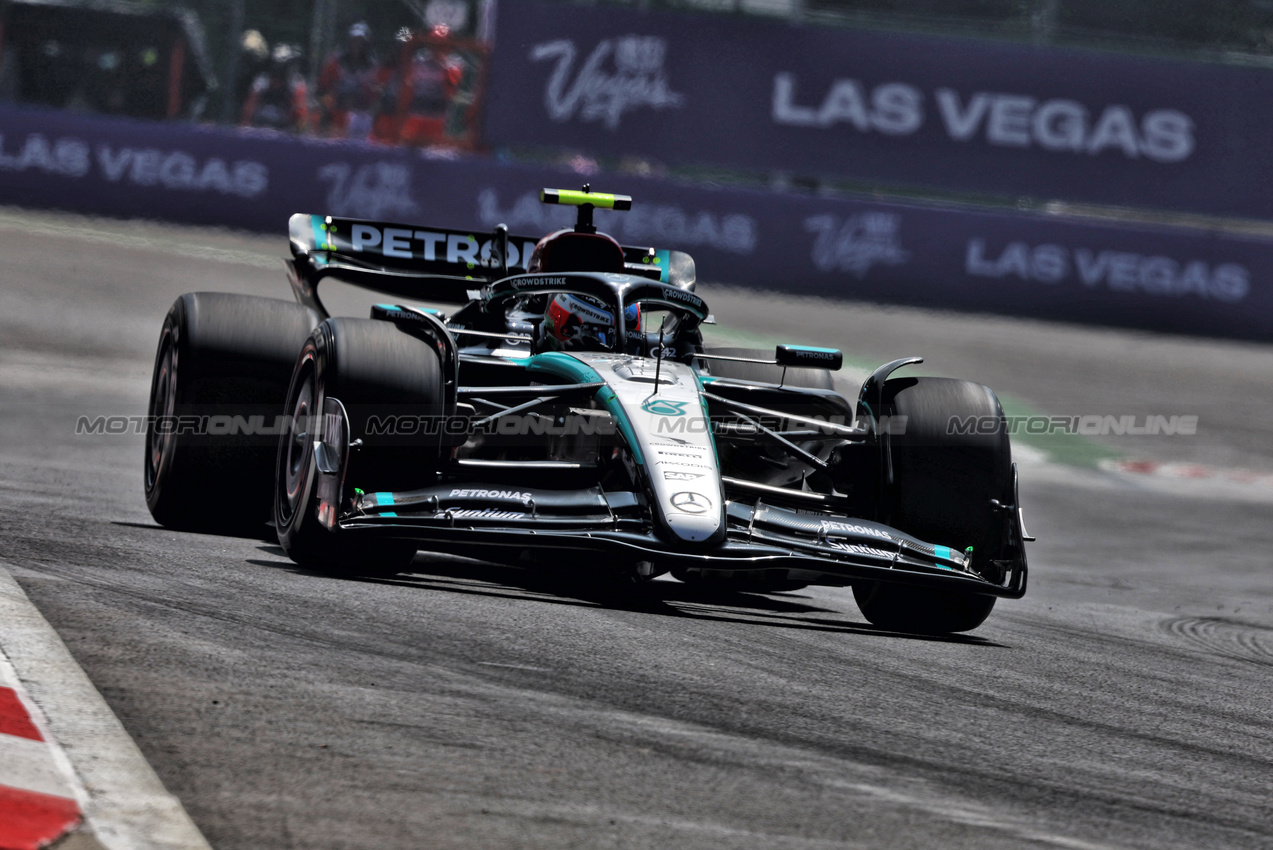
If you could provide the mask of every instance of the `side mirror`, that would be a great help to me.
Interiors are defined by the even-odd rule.
[[[691,292],[695,291],[696,279],[696,264],[691,255],[678,251],[669,251],[667,278],[669,284]]]
[[[840,350],[812,347],[788,345],[780,345],[776,347],[775,359],[777,365],[784,367],[816,368],[837,371],[842,368],[843,356]]]

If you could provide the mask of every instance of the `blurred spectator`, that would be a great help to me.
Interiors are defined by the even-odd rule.
[[[236,104],[245,104],[250,95],[251,91],[260,75],[270,71],[270,51],[267,41],[259,30],[250,29],[243,32],[240,43],[240,59],[234,94]]]
[[[308,93],[305,81],[300,72],[300,50],[290,45],[278,43],[273,51],[269,70],[256,77],[243,109],[241,124],[248,126],[259,127],[303,133],[308,128]]]
[[[431,145],[446,139],[446,124],[449,111],[463,73],[463,66],[459,58],[448,52],[445,27],[441,32],[435,30],[436,42],[416,48],[407,67],[399,95],[397,112],[402,118],[398,140],[409,145]]]
[[[416,35],[408,31],[400,32],[398,40],[403,43],[396,66],[389,72],[376,121],[374,139],[382,143],[427,146],[443,143],[456,144],[463,141],[453,137],[448,126],[466,70],[466,62],[459,48],[461,43],[451,39],[448,26],[438,25],[426,34]]]
[[[398,104],[403,82],[404,71],[409,59],[408,45],[414,38],[414,32],[406,26],[398,29],[395,35],[395,47],[389,60],[382,65],[380,76],[382,84],[371,137],[374,141],[385,144],[397,144],[400,122],[398,111]]]
[[[331,56],[324,65],[318,81],[318,91],[322,113],[320,130],[328,136],[356,139],[368,139],[372,129],[373,114],[382,86],[381,70],[370,45],[370,29],[365,23],[359,22],[350,27],[346,48]]]

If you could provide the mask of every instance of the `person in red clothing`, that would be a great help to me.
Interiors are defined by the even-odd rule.
[[[439,26],[428,41],[418,44],[405,71],[398,99],[398,114],[402,117],[399,138],[404,144],[422,146],[439,143],[445,139],[448,112],[463,74],[463,67],[459,58],[447,50],[447,30]]]
[[[300,51],[288,45],[279,43],[272,53],[270,70],[256,77],[244,106],[241,123],[245,126],[262,127],[303,133],[308,128],[308,95],[305,81],[299,70]]]
[[[318,92],[322,108],[321,131],[329,136],[356,139],[367,139],[371,131],[374,111],[382,83],[380,69],[370,45],[370,30],[367,24],[360,22],[351,26],[346,46],[327,60],[319,77]]]

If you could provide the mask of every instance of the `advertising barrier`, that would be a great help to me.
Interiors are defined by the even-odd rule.
[[[1273,339],[1273,242],[1192,230],[1106,224],[1035,214],[900,204],[701,186],[620,175],[595,175],[588,179],[600,190],[627,193],[636,199],[630,212],[596,211],[597,224],[624,243],[685,250],[696,257],[700,280],[827,296],[1214,335]],[[305,212],[486,231],[503,222],[514,233],[535,237],[571,223],[573,210],[539,203],[540,187],[574,188],[586,179],[572,172],[481,158],[176,124],[147,123],[26,108],[0,107],[0,203],[225,226],[278,234],[281,256],[290,214]]]
[[[500,4],[486,125],[486,140],[493,145],[560,147],[596,155],[639,156],[674,165],[709,164],[880,184],[1271,218],[1273,165],[1265,141],[1273,136],[1273,71],[991,41],[839,28],[799,27],[752,19],[518,0]]]

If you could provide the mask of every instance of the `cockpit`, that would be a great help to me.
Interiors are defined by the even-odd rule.
[[[594,208],[625,210],[631,207],[630,197],[592,193],[586,184],[580,192],[545,189],[540,197],[544,202],[576,206],[578,213],[575,228],[559,230],[539,239],[527,263],[526,275],[589,273],[593,284],[611,281],[613,286],[591,293],[578,291],[578,278],[561,279],[562,290],[515,296],[505,304],[508,331],[530,336],[537,351],[616,351],[644,355],[657,345],[659,329],[670,339],[679,323],[665,305],[650,304],[648,310],[640,301],[628,300],[623,303],[621,325],[616,319],[616,309],[633,276],[665,281],[667,272],[658,265],[665,260],[652,250],[645,264],[634,263],[616,239],[598,231],[592,220]],[[654,339],[646,339],[647,322],[643,320],[646,313],[660,314]],[[618,274],[628,279],[619,284]],[[683,288],[692,292],[693,282]]]

